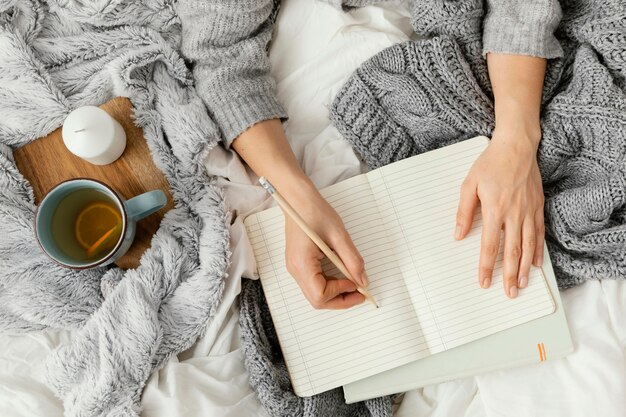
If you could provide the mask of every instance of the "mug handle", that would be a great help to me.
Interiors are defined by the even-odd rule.
[[[142,219],[159,210],[165,206],[168,200],[162,190],[153,190],[134,197],[125,202],[126,211],[130,220],[137,221]]]

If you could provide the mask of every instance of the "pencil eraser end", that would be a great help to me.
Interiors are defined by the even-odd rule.
[[[258,181],[261,185],[268,193],[273,194],[275,191],[274,187],[269,182],[263,175],[262,177],[260,177]]]

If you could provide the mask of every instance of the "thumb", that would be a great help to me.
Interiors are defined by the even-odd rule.
[[[466,180],[461,187],[460,194],[460,198],[457,210],[456,218],[455,239],[460,240],[464,238],[471,228],[475,211],[479,203],[479,199],[477,195],[475,184]]]
[[[346,267],[351,276],[354,280],[356,284],[363,287],[367,287],[369,285],[369,281],[365,269],[364,261],[345,229],[332,243],[333,248]]]

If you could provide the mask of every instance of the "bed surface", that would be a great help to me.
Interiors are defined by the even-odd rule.
[[[605,417],[622,416],[626,407],[626,286],[624,281],[594,281],[561,293],[576,351],[565,359],[431,386],[405,394],[394,415],[404,416],[534,416],[538,414],[560,417],[599,415]],[[305,170],[320,188],[362,172],[362,167],[350,147],[328,121],[328,106],[341,85],[360,63],[385,47],[409,39],[411,32],[406,4],[398,3],[360,9],[345,15],[324,4],[310,0],[285,0],[279,16],[271,56],[279,96],[291,117],[285,126],[290,141]],[[229,206],[234,213],[231,234],[232,261],[222,303],[203,337],[190,349],[174,358],[148,380],[142,399],[142,417],[216,416],[229,417],[266,416],[249,385],[240,350],[236,303],[241,277],[254,277],[254,258],[244,230],[243,219],[248,213],[268,207],[271,202],[237,158],[220,147],[208,154],[206,165],[210,174],[219,175]],[[63,416],[63,406],[43,382],[46,354],[71,337],[70,332],[46,332],[19,336],[0,336],[0,417]]]

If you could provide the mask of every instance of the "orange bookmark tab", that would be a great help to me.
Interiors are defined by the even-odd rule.
[[[543,343],[538,343],[537,345],[540,357],[540,362],[542,362],[546,360],[546,356],[545,347]]]

